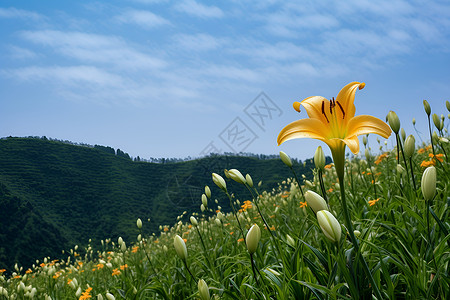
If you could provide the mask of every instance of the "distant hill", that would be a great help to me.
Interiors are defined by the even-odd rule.
[[[136,219],[141,218],[144,222],[144,229],[147,234],[158,231],[159,225],[174,224],[177,216],[187,211],[186,219],[191,213],[199,211],[204,186],[209,185],[213,194],[213,200],[217,198],[224,211],[229,210],[228,201],[213,183],[210,176],[213,171],[222,174],[224,169],[238,168],[243,174],[250,173],[256,185],[262,179],[261,190],[270,190],[283,180],[292,176],[289,169],[278,159],[259,159],[255,157],[229,156],[213,156],[200,159],[170,163],[156,163],[133,160],[125,152],[104,146],[77,146],[72,144],[40,138],[0,138],[0,268],[10,268],[17,261],[24,265],[29,265],[36,259],[46,256],[57,257],[62,249],[72,248],[75,244],[86,245],[90,237],[94,244],[99,244],[99,239],[123,237],[127,241],[134,241],[138,232],[135,226]],[[236,183],[230,183],[232,191],[236,194],[237,198],[245,200],[249,197],[248,192]],[[295,167],[299,174],[311,177],[311,160],[304,166],[296,163]],[[212,208],[216,209],[217,205],[212,203]]]

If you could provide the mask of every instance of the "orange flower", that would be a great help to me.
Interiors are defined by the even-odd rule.
[[[40,266],[41,268],[42,266],[42,268],[46,266],[46,264],[45,263],[41,263]]]
[[[138,251],[139,247],[140,246],[135,246],[133,247],[132,248],[132,253],[136,253]]]
[[[230,232],[230,235],[233,235],[234,233],[235,232]]]
[[[126,270],[124,269],[128,268],[128,265],[126,264],[121,266],[120,267],[121,270]]]
[[[112,276],[120,275],[121,273],[117,268],[115,269],[113,269]]]
[[[5,270],[7,269],[0,269],[0,274],[1,274],[7,271]]]
[[[79,299],[79,300],[83,300],[88,299],[92,297],[90,294],[90,293],[92,290],[92,288],[90,287],[86,289],[85,292],[83,292]]]
[[[300,202],[300,208],[307,207],[307,202],[306,201],[304,202]]]
[[[162,231],[166,232],[170,230],[169,229],[168,227],[164,227],[164,230]]]
[[[438,154],[434,155],[431,153],[429,153],[429,156],[430,158],[440,160],[438,161],[443,162],[443,160],[444,154]]]
[[[381,198],[377,198],[379,199],[371,200],[368,201],[370,207],[371,206],[372,206],[376,204],[376,201],[377,203],[380,199]]]
[[[98,270],[103,268],[105,266],[103,264],[99,263],[98,265],[97,263],[97,268]]]
[[[416,151],[420,154],[421,154],[425,153],[425,149],[423,148],[421,148]]]
[[[29,269],[28,270],[27,269],[25,273],[28,274],[32,273],[32,271],[33,270]]]
[[[424,160],[420,165],[421,167],[425,167],[426,168],[432,165],[435,165],[435,161],[434,160],[430,160],[428,161]]]
[[[327,169],[331,169],[333,165],[334,164],[327,164],[327,166],[326,164],[324,168]]]
[[[244,240],[245,239],[241,238],[236,241],[240,242],[243,242]]]

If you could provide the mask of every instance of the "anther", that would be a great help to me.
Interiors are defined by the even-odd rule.
[[[322,110],[322,113],[325,117],[327,121],[328,124],[329,122],[329,121],[325,113],[325,108],[324,110],[325,103],[326,102],[322,101],[322,108],[321,106]]]
[[[336,102],[341,110],[343,115],[343,120],[345,117],[345,113],[343,108],[339,102]]]

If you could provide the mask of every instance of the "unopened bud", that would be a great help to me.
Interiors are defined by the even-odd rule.
[[[245,179],[248,185],[248,186],[252,188],[253,186],[253,181],[250,175],[248,174],[246,174]]]
[[[425,111],[428,116],[430,116],[431,112],[431,108],[429,102],[428,104],[427,100],[423,100],[423,104]]]
[[[256,252],[261,236],[261,232],[259,226],[256,224],[254,224],[250,229],[247,234],[246,239],[246,245],[249,253],[252,254]]]
[[[225,191],[226,191],[226,183],[224,179],[220,175],[216,173],[212,173],[212,179],[215,184],[221,189]]]
[[[400,132],[401,134],[400,133],[402,141],[404,144],[406,137],[406,133],[404,129],[405,128],[401,128]]]
[[[399,164],[397,164],[396,170],[397,168],[397,173],[400,174],[400,175],[405,173],[405,169]]]
[[[201,199],[202,203],[205,208],[209,207],[208,206],[207,196],[204,194],[202,194]]]
[[[440,118],[437,114],[433,114],[432,117],[434,124],[439,131],[441,131],[443,128],[443,123],[442,123]]]
[[[209,200],[211,197],[211,191],[209,187],[210,186],[205,186],[205,194],[208,198]]]
[[[315,167],[318,169],[319,169],[323,170],[325,166],[325,156],[321,146],[318,146],[315,153],[314,158]]]
[[[362,138],[364,146],[368,145],[367,144],[367,136],[363,136],[363,138]]]
[[[416,123],[416,119],[414,118],[413,117],[412,122],[412,123],[414,127]]]
[[[246,181],[244,177],[239,170],[235,169],[230,169],[228,172],[229,175],[231,179],[239,183],[244,184],[246,183]]]
[[[365,156],[367,161],[369,161],[371,156],[370,157],[370,153],[369,149],[366,148],[365,151]]]
[[[404,144],[404,152],[406,157],[409,158],[414,154],[415,148],[415,139],[413,135],[409,135],[406,140]]]
[[[310,190],[308,190],[304,195],[308,206],[310,206],[316,214],[319,211],[324,210],[328,210],[328,207],[324,199],[318,194]]]
[[[286,240],[289,245],[295,248],[296,244],[294,239],[288,234],[286,236]]]
[[[337,220],[329,211],[325,210],[320,210],[322,211],[317,212],[317,217],[319,225],[321,228],[325,236],[330,240],[334,242],[338,242],[340,240],[341,236],[341,226],[339,222]]]
[[[138,229],[141,229],[142,227],[142,220],[139,218],[138,217],[136,224]]]
[[[181,258],[179,259],[186,260],[187,258],[187,250],[186,245],[183,239],[178,235],[176,235],[174,239],[174,247],[178,256]]]
[[[436,169],[434,166],[430,166],[423,172],[421,185],[422,193],[424,197],[424,199],[428,201],[433,199],[436,193]]]
[[[208,300],[210,299],[210,295],[208,286],[204,280],[202,279],[201,278],[198,282],[198,287],[199,295],[201,299],[202,300]]]
[[[390,111],[388,114],[388,122],[392,130],[397,134],[399,133],[400,127],[400,121],[397,115],[394,111]]]
[[[114,294],[113,296],[112,294],[108,292],[107,294],[106,292],[106,298],[109,300],[115,300]]]
[[[198,223],[195,217],[193,216],[191,216],[190,219],[191,224],[195,226],[199,225],[198,224]]]
[[[292,162],[290,158],[285,152],[281,151],[280,152],[280,157],[283,163],[289,167],[291,168],[292,166]]]
[[[202,213],[203,212],[206,210],[206,209],[204,205],[202,203],[200,207]]]

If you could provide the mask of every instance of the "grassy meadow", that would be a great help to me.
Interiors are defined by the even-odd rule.
[[[421,144],[404,132],[393,115],[389,121],[398,145],[390,150],[382,138],[370,145],[363,135],[360,155],[345,157],[344,178],[340,179],[333,164],[327,164],[319,148],[315,156],[314,180],[308,180],[291,167],[289,157],[282,152],[280,162],[293,170],[292,177],[280,182],[277,188],[267,191],[259,190],[258,183],[251,179],[262,174],[247,174],[245,169],[231,169],[213,176],[204,186],[217,185],[220,189],[211,194],[209,187],[197,203],[203,210],[192,215],[182,214],[173,226],[160,226],[160,234],[150,235],[142,234],[148,220],[136,220],[135,240],[113,239],[102,240],[100,245],[91,245],[85,248],[77,247],[63,253],[64,259],[38,258],[32,268],[24,268],[17,264],[7,277],[5,270],[0,270],[0,299],[274,299],[450,299],[449,263],[450,259],[449,211],[450,193],[450,178],[448,118],[430,114],[426,111],[420,119],[429,122],[431,134],[421,137],[430,142]],[[216,206],[217,191],[224,195],[231,210],[226,212],[209,208]],[[234,190],[243,186],[246,190],[237,194]],[[445,103],[450,112],[450,102]]]

